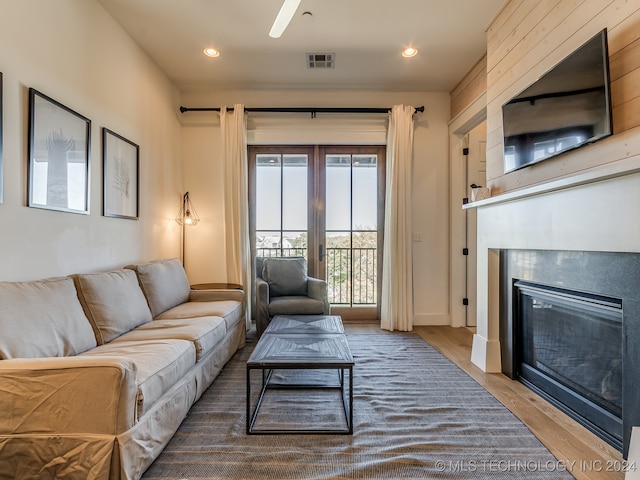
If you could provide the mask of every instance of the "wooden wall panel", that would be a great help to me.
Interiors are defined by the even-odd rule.
[[[529,38],[534,38],[535,31],[538,27],[541,21],[551,8],[557,5],[562,0],[546,0],[542,2],[536,2],[526,1],[520,4],[518,8],[503,25],[501,29],[504,33],[496,32],[496,36],[491,36],[488,42],[495,46],[488,59],[488,71],[494,70],[497,65],[501,63],[503,68],[508,68],[508,60],[505,64],[505,57],[511,54],[511,58],[519,58],[523,49],[531,48],[526,43]],[[567,3],[564,8],[569,8]]]
[[[610,54],[610,75],[612,80],[616,80],[632,72],[640,67],[640,38],[626,47],[613,54]]]
[[[486,91],[487,83],[486,54],[485,54],[450,93],[451,101],[451,118],[455,117],[477,98]]]
[[[511,25],[521,23],[522,19],[526,18],[531,9],[535,7],[537,2],[531,2],[527,0],[514,0],[505,4],[487,30],[487,41],[496,44],[502,44],[508,36],[512,35]]]
[[[523,0],[511,0],[503,9],[488,30],[487,63],[487,179],[493,195],[575,174],[598,165],[611,164],[613,170],[626,159],[640,155],[640,2],[624,0],[542,0],[538,2]],[[612,89],[614,135],[589,146],[565,154],[533,166],[505,175],[503,170],[502,117],[501,110],[502,104],[521,91],[603,28],[608,28]]]

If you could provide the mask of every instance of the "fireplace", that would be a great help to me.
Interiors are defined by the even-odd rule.
[[[503,373],[522,382],[626,455],[632,426],[640,424],[640,383],[636,369],[640,362],[640,254],[630,253],[556,251],[545,250],[501,250],[500,255],[500,341]]]
[[[514,308],[516,371],[518,378],[524,383],[620,450],[622,445],[622,304],[620,299],[518,280],[514,285]]]

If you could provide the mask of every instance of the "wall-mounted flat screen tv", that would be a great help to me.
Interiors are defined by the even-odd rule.
[[[604,29],[511,100],[502,106],[504,143],[504,169],[506,173],[540,162],[611,135],[612,129],[607,33]]]

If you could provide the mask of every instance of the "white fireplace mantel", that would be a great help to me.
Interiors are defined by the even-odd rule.
[[[561,190],[580,186],[637,173],[640,173],[640,156],[634,156],[614,163],[597,166],[569,176],[558,178],[554,180],[540,184],[529,186],[474,202],[463,205],[463,209],[479,208],[485,206],[499,204]]]
[[[476,202],[464,207],[477,209],[478,227],[477,248],[478,268],[477,289],[477,331],[473,339],[472,362],[487,372],[501,372],[499,332],[499,250],[504,249],[534,249],[592,251],[640,252],[640,157],[632,157],[624,161],[584,171],[569,178],[562,178],[542,185],[534,186]]]

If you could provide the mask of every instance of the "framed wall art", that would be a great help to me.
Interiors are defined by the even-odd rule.
[[[103,203],[103,216],[124,218],[137,220],[139,216],[139,146],[123,137],[104,127],[102,131],[103,151],[103,188],[104,192]]]
[[[90,135],[91,121],[87,118],[34,89],[29,88],[29,143],[28,166],[28,206],[77,213],[89,214]]]

